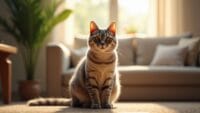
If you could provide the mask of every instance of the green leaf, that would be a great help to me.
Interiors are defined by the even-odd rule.
[[[49,25],[50,23],[52,27],[63,21],[67,18],[68,18],[68,17],[71,13],[72,11],[68,9],[65,10],[56,16],[51,20],[50,19]]]
[[[3,28],[3,30],[12,35],[16,40],[20,46],[22,48],[19,48],[21,52],[24,62],[25,70],[27,75],[27,79],[34,79],[34,72],[36,64],[39,51],[44,41],[47,37],[47,36],[57,24],[63,21],[68,18],[72,11],[70,10],[65,10],[57,15],[55,15],[57,9],[61,4],[64,0],[53,0],[45,7],[44,8],[41,4],[42,0],[4,0],[10,13],[10,17],[5,19],[5,18],[1,16],[0,17],[0,24]]]
[[[48,20],[42,28],[41,26],[41,32],[40,36],[42,37],[46,37],[47,36],[49,32],[51,32],[54,27],[59,23],[63,21],[67,18],[68,18],[72,11],[72,10],[67,9],[65,10],[56,16],[55,16],[51,19],[49,19],[49,22]],[[39,40],[37,41],[41,42],[45,39],[43,38],[39,38]]]

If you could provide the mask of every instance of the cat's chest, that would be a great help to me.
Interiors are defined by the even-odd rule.
[[[110,73],[108,72],[113,72],[114,71],[116,67],[115,62],[108,64],[97,64],[90,61],[87,63],[87,67],[89,71],[95,71],[101,74]]]
[[[87,68],[89,76],[95,77],[98,82],[99,85],[102,86],[106,79],[110,78],[114,78],[113,77],[115,74],[115,69],[116,67],[114,63],[112,64],[103,64],[99,65],[97,64],[93,64],[91,63],[88,68],[88,70]]]

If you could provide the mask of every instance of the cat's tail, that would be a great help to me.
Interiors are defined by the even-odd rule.
[[[69,98],[38,98],[30,100],[27,102],[28,107],[29,106],[70,106],[71,104],[71,99]]]

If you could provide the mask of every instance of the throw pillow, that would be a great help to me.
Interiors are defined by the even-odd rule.
[[[119,38],[118,42],[118,46],[117,50],[119,61],[119,65],[134,65],[135,63],[135,56],[133,48],[133,38]]]
[[[151,65],[168,65],[179,66],[183,66],[185,61],[185,57],[188,49],[188,47],[184,46],[170,45],[172,46],[166,45],[158,45],[156,49],[156,51],[153,59],[151,63]]]
[[[85,48],[75,49],[71,49],[71,56],[72,66],[75,67],[76,67],[80,60],[85,56],[87,49],[87,47],[83,47]]]
[[[78,49],[82,48],[83,47],[87,47],[87,41],[89,36],[85,35],[76,35],[74,39],[73,48]]]
[[[196,37],[192,38],[181,38],[179,42],[179,45],[182,46],[187,46],[188,48],[188,52],[186,56],[186,63],[184,63],[188,66],[193,66],[197,65],[197,61],[199,48],[200,39],[199,37]]]

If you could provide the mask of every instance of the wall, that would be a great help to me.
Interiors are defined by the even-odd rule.
[[[199,3],[200,5],[200,1],[198,0],[154,0],[152,1],[157,1],[156,4],[157,4],[154,12],[157,12],[153,15],[156,17],[155,22],[156,26],[157,26],[156,30],[158,35],[169,35],[167,36],[172,35],[181,34],[186,32],[190,32],[194,34],[195,35],[200,35],[200,27],[199,22],[200,18],[200,14],[198,11],[200,10]],[[153,26],[152,23],[151,25]]]
[[[183,10],[184,16],[182,25],[183,24],[184,24],[184,28],[183,26],[182,28],[183,33],[185,31],[190,31],[196,35],[200,36],[200,12],[199,14],[200,9],[199,4],[200,6],[200,0],[182,0],[184,1],[183,4]]]

